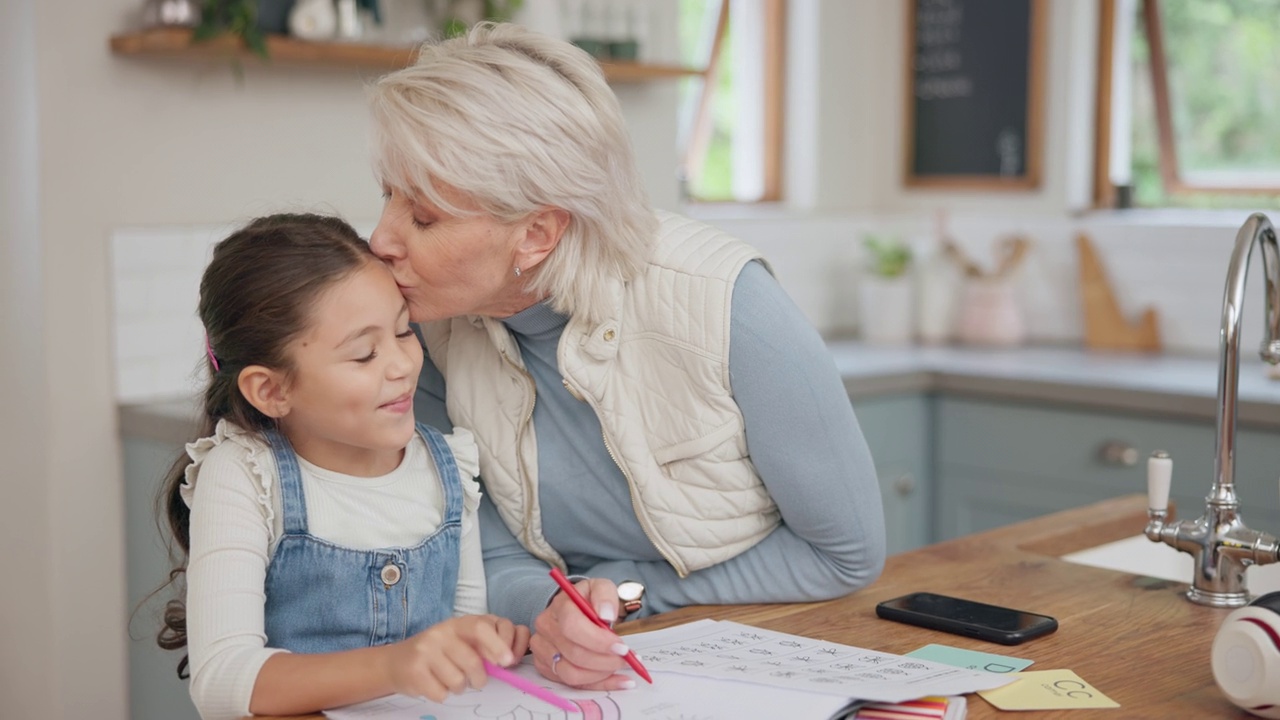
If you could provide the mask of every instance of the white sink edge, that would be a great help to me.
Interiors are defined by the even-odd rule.
[[[1193,561],[1191,556],[1162,543],[1154,543],[1143,535],[1138,535],[1062,556],[1061,559],[1075,563],[1138,575],[1185,583],[1191,583],[1193,569]],[[1246,584],[1250,593],[1255,596],[1280,590],[1280,563],[1263,566],[1252,566],[1246,572]]]

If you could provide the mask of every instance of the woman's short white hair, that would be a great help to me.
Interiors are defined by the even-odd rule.
[[[448,200],[441,187],[456,189],[501,222],[514,222],[548,205],[569,211],[571,219],[558,245],[532,277],[529,291],[547,297],[556,311],[597,321],[609,307],[608,281],[633,279],[649,257],[658,225],[640,178],[619,104],[594,58],[570,43],[509,24],[480,23],[464,36],[423,46],[415,64],[380,78],[371,88],[375,172],[383,186],[426,200],[453,215],[467,212]]]

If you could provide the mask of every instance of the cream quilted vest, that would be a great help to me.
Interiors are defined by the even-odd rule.
[[[734,281],[746,263],[761,256],[753,249],[710,226],[661,212],[659,235],[649,267],[633,282],[615,285],[613,310],[604,322],[592,326],[571,317],[558,346],[558,362],[568,391],[591,405],[600,420],[607,449],[628,480],[636,515],[646,534],[681,576],[732,558],[767,536],[780,522],[779,513],[747,455],[743,417],[731,394],[728,369],[730,309]],[[538,495],[537,448],[532,418],[535,399],[534,384],[523,364],[516,342],[500,321],[472,316],[439,321],[422,326],[429,355],[446,379],[448,412],[454,424],[473,429],[480,447],[480,468],[484,486],[509,529],[532,554],[563,569],[564,561],[543,537]]]

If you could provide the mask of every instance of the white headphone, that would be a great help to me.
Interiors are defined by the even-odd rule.
[[[1230,613],[1220,626],[1212,646],[1212,671],[1217,685],[1232,703],[1254,715],[1266,718],[1280,719],[1280,590],[1261,596],[1249,604]]]

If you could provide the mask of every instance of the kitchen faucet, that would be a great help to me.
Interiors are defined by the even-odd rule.
[[[1149,520],[1144,532],[1152,542],[1162,542],[1194,557],[1194,575],[1186,597],[1193,602],[1214,607],[1241,607],[1249,602],[1244,573],[1249,566],[1280,562],[1280,541],[1273,535],[1247,528],[1238,513],[1239,504],[1234,485],[1241,318],[1248,265],[1253,246],[1260,245],[1265,277],[1265,334],[1259,354],[1267,363],[1280,364],[1280,257],[1275,230],[1265,214],[1253,213],[1238,231],[1226,281],[1220,340],[1220,363],[1217,394],[1215,473],[1203,515],[1196,519],[1171,521],[1167,509],[1173,462],[1164,451],[1154,452],[1148,462]]]

